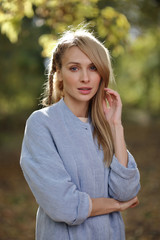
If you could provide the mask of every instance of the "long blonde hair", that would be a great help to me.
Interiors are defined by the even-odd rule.
[[[62,65],[62,60],[65,50],[73,46],[77,46],[84,53],[85,53],[95,66],[101,77],[101,81],[97,92],[92,99],[90,103],[90,107],[92,123],[94,128],[93,134],[94,138],[97,138],[99,147],[101,146],[103,148],[104,158],[104,162],[109,166],[112,160],[114,150],[112,137],[109,125],[105,118],[102,105],[103,99],[105,99],[105,95],[104,88],[108,87],[109,82],[114,80],[113,72],[111,64],[109,51],[105,48],[103,44],[98,40],[89,32],[83,28],[76,30],[70,30],[65,32],[63,36],[58,42],[56,46],[53,51],[52,56],[50,63],[48,79],[45,90],[44,97],[42,101],[43,106],[48,106],[54,103],[59,101],[63,96],[63,81],[59,81],[56,73],[56,69],[61,69]]]

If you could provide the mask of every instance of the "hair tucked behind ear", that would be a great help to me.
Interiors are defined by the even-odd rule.
[[[58,79],[56,71],[61,69],[62,65],[62,61],[63,55],[67,49],[73,46],[77,46],[80,50],[86,54],[96,67],[101,77],[101,81],[97,92],[91,100],[90,105],[90,109],[92,122],[94,129],[93,135],[98,141],[99,148],[103,147],[104,158],[104,162],[109,166],[112,160],[113,155],[114,151],[112,137],[109,125],[105,118],[102,105],[103,99],[105,99],[104,92],[104,88],[108,87],[109,82],[114,80],[113,72],[112,70],[109,52],[94,36],[83,28],[80,29],[67,31],[59,41],[56,47],[53,51],[49,72],[48,80],[45,91],[44,98],[41,103],[45,106],[48,106],[60,100],[64,96],[63,91],[63,82]]]

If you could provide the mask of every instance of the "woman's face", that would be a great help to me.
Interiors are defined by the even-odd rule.
[[[99,87],[101,77],[98,72],[96,68],[89,58],[88,58],[78,47],[74,46],[66,50],[62,58],[62,65],[61,69],[57,71],[59,81],[63,81],[64,97],[64,101],[69,105],[71,104],[76,105],[81,103],[86,104],[90,103],[89,102],[96,93]]]

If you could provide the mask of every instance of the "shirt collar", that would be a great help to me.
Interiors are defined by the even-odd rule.
[[[88,128],[91,123],[91,118],[89,113],[88,120],[88,122],[82,122],[78,117],[73,114],[73,113],[65,103],[63,97],[58,103],[59,107],[63,110],[62,111],[65,121],[67,121],[67,123],[72,125],[73,126],[85,128]]]

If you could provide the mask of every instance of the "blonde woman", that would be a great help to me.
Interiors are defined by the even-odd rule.
[[[126,148],[123,127],[121,121],[121,115],[122,105],[120,97],[118,93],[108,87],[109,82],[113,80],[113,74],[108,50],[90,33],[83,29],[67,31],[57,44],[53,52],[49,72],[48,81],[43,102],[44,108],[33,113],[27,120],[22,149],[21,158],[21,165],[24,175],[39,206],[37,213],[36,236],[36,240],[125,240],[125,235],[124,224],[120,212],[137,205],[138,201],[137,195],[140,189],[139,174],[136,163],[133,157]]]

